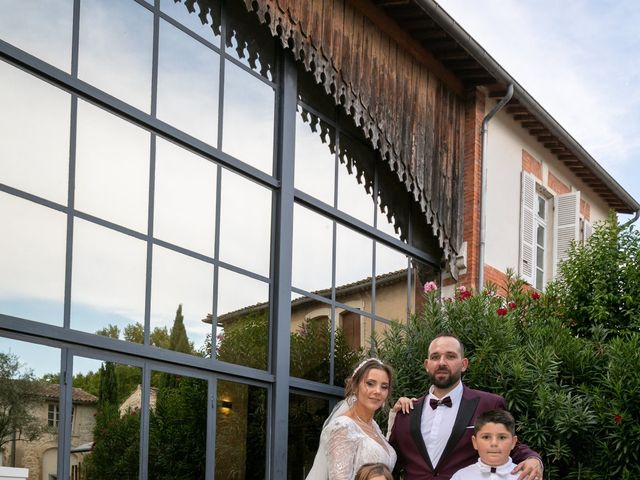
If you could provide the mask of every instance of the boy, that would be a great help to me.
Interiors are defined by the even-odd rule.
[[[505,410],[490,410],[478,416],[474,425],[474,434],[472,438],[473,447],[477,450],[480,457],[476,463],[460,470],[454,474],[451,480],[496,480],[517,479],[519,475],[510,473],[516,465],[512,461],[509,454],[515,445],[517,440],[515,433],[515,421],[512,415]]]

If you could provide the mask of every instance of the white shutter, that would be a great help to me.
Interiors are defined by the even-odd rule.
[[[554,222],[554,234],[553,255],[554,277],[557,276],[559,264],[567,258],[569,249],[571,242],[579,238],[579,219],[580,191],[559,195],[555,197]]]
[[[534,237],[535,225],[534,218],[536,195],[535,196],[536,184],[534,177],[530,174],[523,171],[521,179],[521,206],[520,229],[519,268],[519,275],[528,283],[533,285],[535,267],[534,262]]]
[[[591,223],[585,219],[584,222],[583,229],[584,227],[583,236],[583,243],[586,244],[590,236],[592,235],[593,231],[593,227]]]

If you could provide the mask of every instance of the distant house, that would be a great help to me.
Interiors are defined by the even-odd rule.
[[[61,417],[59,403],[59,384],[50,384],[45,386],[41,402],[33,409],[33,415],[41,419],[51,429],[36,440],[31,442],[19,441],[15,443],[15,453],[16,467],[28,468],[29,472],[29,480],[55,480],[57,472],[58,438],[57,431]],[[71,449],[82,444],[93,442],[97,397],[79,388],[73,388],[72,397],[73,402],[71,424]],[[3,464],[8,465],[13,453],[10,446],[4,450]],[[77,465],[81,460],[81,453],[71,452],[71,465]]]
[[[141,385],[137,385],[136,389],[123,401],[119,407],[120,417],[128,413],[140,411],[141,407],[142,392]],[[156,401],[157,395],[157,388],[152,387],[150,395],[150,405],[151,409],[155,408]]]

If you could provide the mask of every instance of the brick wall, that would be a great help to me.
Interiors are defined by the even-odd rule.
[[[530,153],[523,149],[522,152],[522,170],[531,174],[535,176],[542,181],[542,163],[533,157]]]
[[[571,192],[571,188],[552,174],[550,171],[548,174],[548,187],[558,194],[563,194]]]

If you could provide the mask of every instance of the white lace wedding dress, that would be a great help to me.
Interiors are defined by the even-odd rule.
[[[397,458],[395,451],[387,441],[377,424],[373,420],[373,426],[378,435],[380,443],[363,431],[353,419],[343,415],[349,408],[343,400],[326,421],[321,434],[320,443],[312,468],[305,480],[353,480],[355,474],[360,466],[366,463],[385,463],[391,470],[394,466]]]

